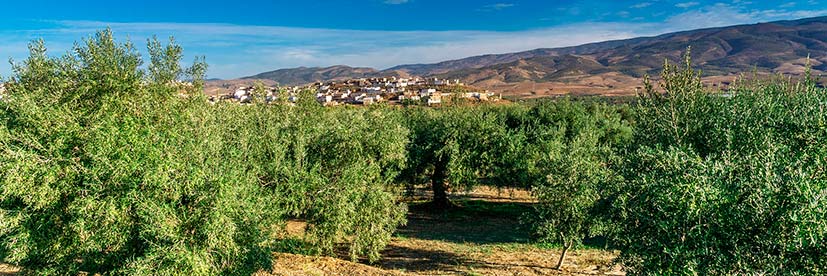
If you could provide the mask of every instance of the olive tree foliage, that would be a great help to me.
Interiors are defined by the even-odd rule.
[[[481,179],[490,176],[497,157],[495,148],[505,140],[505,128],[500,115],[493,108],[485,106],[451,106],[453,107],[436,109],[411,107],[403,110],[410,133],[410,142],[408,146],[408,168],[403,175],[409,183],[417,183],[430,182],[433,193],[433,202],[435,208],[448,208],[453,206],[447,195],[452,191],[470,188],[479,183]]]
[[[530,145],[524,156],[530,160],[531,187],[538,200],[534,214],[528,217],[538,238],[542,241],[559,243],[562,247],[562,252],[556,268],[560,269],[569,250],[582,245],[583,239],[608,234],[610,225],[605,214],[608,210],[606,202],[620,178],[613,170],[619,161],[618,149],[631,140],[632,130],[627,120],[623,119],[616,107],[599,104],[587,104],[576,102],[562,101],[542,104],[535,107],[529,113],[535,120]]]
[[[8,94],[0,103],[0,261],[19,265],[37,274],[110,273],[144,275],[183,275],[247,274],[269,266],[270,254],[286,236],[283,223],[289,219],[304,219],[309,223],[307,241],[316,252],[331,252],[336,244],[346,242],[354,258],[363,256],[374,261],[397,225],[404,222],[405,205],[396,203],[396,192],[388,184],[404,165],[408,132],[381,111],[344,109],[325,113],[314,100],[301,102],[297,107],[223,104],[210,105],[200,89],[206,67],[201,57],[189,68],[180,68],[181,48],[172,42],[163,46],[153,39],[149,42],[150,64],[143,69],[142,59],[131,43],[118,43],[107,29],[76,45],[72,52],[60,57],[49,57],[42,41],[30,44],[30,57],[14,67],[14,74],[7,84]]]
[[[620,171],[626,180],[615,201],[619,232],[615,239],[622,251],[620,259],[632,275],[695,274],[707,275],[764,274],[818,275],[827,272],[827,196],[826,152],[827,126],[827,92],[808,83],[798,83],[779,79],[743,84],[725,93],[704,90],[699,73],[691,70],[688,54],[684,66],[666,65],[659,90],[649,83],[636,108],[638,128],[625,167]]]
[[[304,219],[308,224],[305,240],[321,253],[332,254],[340,242],[347,244],[352,258],[364,257],[375,262],[397,226],[405,222],[406,206],[397,202],[398,189],[394,188],[393,181],[405,165],[408,131],[400,123],[400,115],[384,108],[322,108],[309,90],[299,95],[297,106],[263,104],[248,106],[230,104],[220,107],[237,113],[226,118],[246,118],[228,129],[227,134],[248,139],[240,150],[250,153],[249,168],[257,170],[263,185],[278,195],[280,209],[287,211],[287,218]]]
[[[42,41],[30,44],[30,57],[14,67],[15,73],[9,83],[9,98],[2,103],[2,124],[5,130],[0,140],[0,218],[0,259],[45,274],[107,273],[146,274],[212,274],[235,269],[256,254],[267,224],[277,214],[269,213],[268,191],[256,184],[255,175],[244,172],[214,173],[228,167],[221,154],[228,146],[216,138],[221,129],[207,123],[212,117],[195,87],[168,83],[181,75],[167,65],[179,62],[178,46],[172,43],[152,53],[150,75],[141,69],[142,59],[131,43],[117,43],[108,29],[74,46],[72,53],[56,58],[49,57]],[[188,99],[172,96],[182,92],[195,95]],[[204,75],[190,75],[190,79],[201,79]],[[150,41],[150,48],[158,46],[158,41]]]

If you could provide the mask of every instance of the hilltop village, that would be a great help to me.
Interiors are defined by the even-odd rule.
[[[452,80],[433,78],[426,79],[418,77],[410,78],[385,77],[381,78],[367,78],[320,82],[304,86],[271,87],[262,85],[256,86],[244,86],[236,88],[228,94],[211,97],[211,101],[227,100],[242,103],[250,103],[257,98],[262,98],[266,102],[270,103],[279,101],[281,96],[289,102],[296,102],[302,91],[312,91],[317,101],[326,106],[345,105],[369,105],[379,103],[437,106],[449,101],[459,99],[474,101],[499,101],[501,97],[485,90],[481,90],[464,84],[458,80]]]

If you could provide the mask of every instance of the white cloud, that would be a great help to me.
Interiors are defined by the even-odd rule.
[[[675,7],[682,8],[688,8],[699,5],[701,3],[697,2],[682,2],[684,3],[679,3],[675,5]]]
[[[139,46],[154,33],[163,38],[173,34],[189,55],[205,55],[211,65],[209,73],[210,77],[232,78],[250,75],[275,69],[304,66],[327,66],[340,64],[371,67],[382,69],[402,64],[415,63],[428,63],[484,54],[513,52],[541,48],[573,46],[591,42],[658,34],[657,30],[648,25],[624,23],[582,23],[542,29],[509,32],[487,31],[377,31],[321,29],[232,25],[228,24],[162,23],[123,23],[80,21],[63,21],[55,28],[31,31],[46,39],[48,45],[58,53],[70,48],[70,44],[63,44],[58,47],[48,41],[74,41],[109,25],[120,38],[128,36]]]
[[[720,27],[734,25],[745,24],[802,18],[821,16],[827,15],[827,9],[817,10],[801,10],[797,11],[775,10],[750,10],[742,7],[719,3],[714,5],[701,8],[673,16],[667,19],[665,23],[668,25],[674,25],[681,26],[688,29],[693,29],[713,27]]]
[[[515,4],[509,3],[496,3],[498,4],[493,4],[484,6],[479,10],[488,11],[492,11],[501,10],[515,6]]]
[[[639,9],[648,7],[653,5],[653,3],[649,2],[643,2],[630,6],[630,8],[632,8]]]

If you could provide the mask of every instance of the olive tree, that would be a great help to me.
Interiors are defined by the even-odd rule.
[[[408,146],[408,168],[403,176],[410,182],[416,183],[424,181],[430,182],[433,193],[432,203],[436,209],[451,208],[453,205],[448,198],[448,193],[453,189],[469,188],[479,183],[480,179],[487,176],[493,171],[492,167],[497,157],[495,149],[505,137],[504,132],[505,128],[500,116],[489,107],[469,106],[454,106],[440,109],[408,108],[404,111],[411,137]]]
[[[384,109],[323,109],[308,92],[302,93],[296,106],[222,103],[211,105],[203,94],[203,57],[190,68],[179,67],[182,50],[172,41],[165,46],[153,39],[149,41],[150,64],[143,70],[142,59],[131,43],[117,43],[110,30],[105,30],[77,45],[72,53],[56,58],[47,55],[43,42],[32,43],[30,57],[17,66],[8,86],[8,95],[0,103],[0,261],[22,266],[37,274],[93,274],[178,275],[248,274],[269,266],[271,250],[290,250],[278,245],[288,236],[284,228],[287,219],[303,219],[309,224],[305,240],[314,251],[331,254],[338,245],[346,243],[352,257],[375,261],[397,226],[404,223],[405,205],[397,202],[398,191],[391,184],[405,165],[408,133],[397,114]]]
[[[367,257],[369,261],[375,261],[397,227],[405,221],[406,205],[397,202],[398,191],[392,183],[405,165],[408,131],[400,123],[398,114],[384,108],[323,108],[309,92],[302,92],[296,106],[284,105],[257,105],[249,106],[227,105],[222,107],[238,114],[226,118],[246,118],[244,122],[227,130],[227,135],[245,138],[239,150],[249,154],[247,168],[257,171],[263,185],[278,195],[275,199],[286,212],[285,219],[302,219],[308,223],[307,241],[320,253],[333,254],[338,244],[347,243],[352,258]]]
[[[807,83],[798,83],[780,79],[742,84],[725,93],[703,89],[699,72],[692,71],[688,56],[683,67],[666,65],[659,90],[651,84],[640,98],[637,113],[638,130],[626,164],[621,172],[626,180],[616,199],[618,233],[616,241],[622,251],[621,260],[630,273],[637,275],[683,274],[772,274],[815,275],[827,272],[827,226],[823,223],[827,217],[827,180],[824,157],[827,152],[823,142],[827,137],[824,126],[827,119],[825,91]]]
[[[0,259],[43,274],[110,273],[139,274],[214,274],[247,268],[267,255],[261,246],[278,214],[267,199],[272,194],[257,183],[256,176],[242,171],[233,171],[222,153],[227,150],[217,126],[206,124],[212,118],[198,85],[179,81],[183,77],[193,80],[202,79],[205,66],[197,63],[193,68],[180,68],[180,47],[173,43],[163,46],[151,39],[149,72],[141,68],[143,61],[131,43],[118,43],[108,29],[76,45],[72,52],[61,57],[49,57],[42,41],[30,44],[31,56],[16,66],[9,84],[9,99],[1,103],[3,134],[0,138],[0,238]]]
[[[536,212],[529,218],[537,236],[541,240],[560,243],[562,251],[556,267],[560,270],[569,250],[574,247],[580,246],[585,238],[608,234],[607,229],[606,197],[620,179],[612,168],[618,161],[618,149],[631,139],[631,128],[614,107],[598,104],[589,105],[577,102],[561,101],[562,102],[542,104],[534,108],[530,114],[536,119],[531,150],[524,155],[534,159],[532,167],[533,182],[531,186],[539,202],[535,207]]]

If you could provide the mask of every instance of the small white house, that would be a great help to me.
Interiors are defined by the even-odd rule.
[[[248,92],[247,90],[243,88],[238,88],[233,94],[233,98],[234,98],[241,101],[242,97],[248,96]]]
[[[333,101],[333,95],[321,95],[316,98],[321,102],[326,104],[328,103],[332,103]]]
[[[423,97],[429,96],[432,95],[437,92],[437,90],[433,88],[429,88],[425,89],[421,89],[420,92],[420,96]]]

